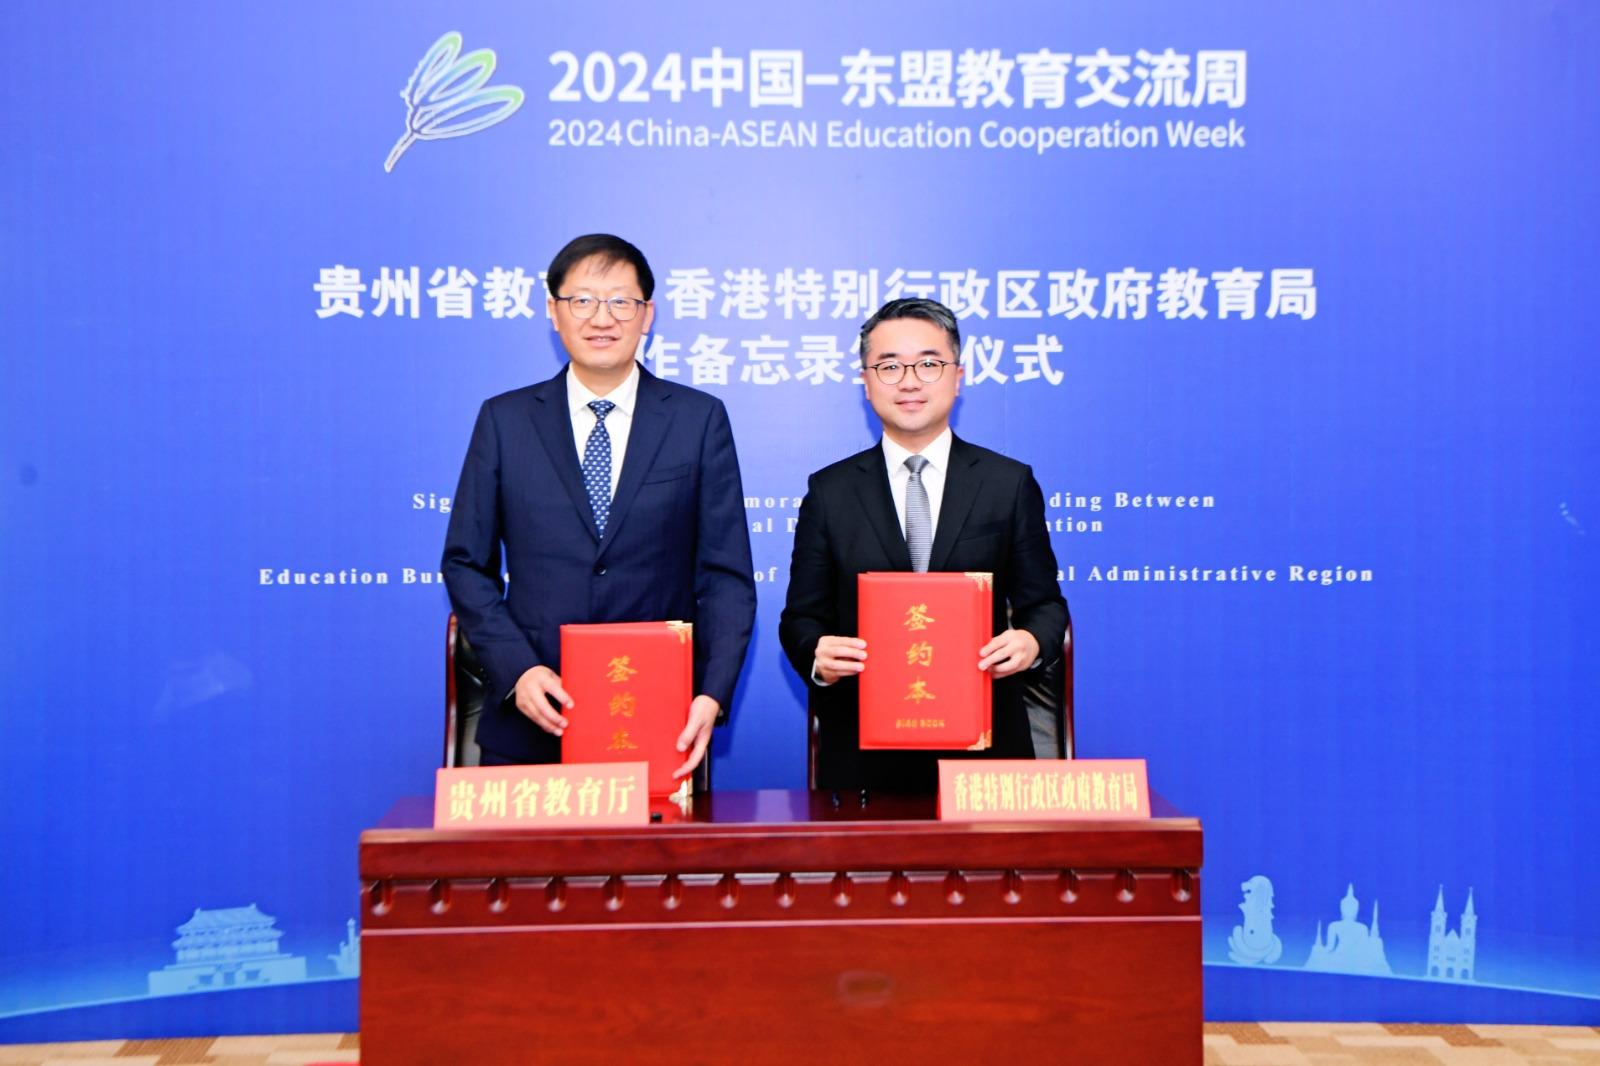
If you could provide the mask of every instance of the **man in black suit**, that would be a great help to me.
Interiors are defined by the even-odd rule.
[[[559,629],[565,623],[688,620],[694,624],[694,696],[677,746],[686,756],[676,775],[687,776],[705,756],[715,723],[726,717],[753,625],[755,593],[740,474],[728,417],[722,402],[704,393],[657,379],[636,364],[636,352],[653,319],[653,274],[637,247],[613,235],[595,234],[574,239],[558,253],[547,271],[548,313],[571,362],[553,379],[489,399],[480,410],[457,489],[441,566],[451,601],[490,678],[477,736],[485,764],[559,762],[560,742],[574,704],[561,684]]]
[[[968,756],[965,752],[860,751],[858,741],[858,675],[870,667],[869,650],[857,633],[857,574],[867,571],[988,571],[994,574],[994,638],[973,651],[973,663],[992,676],[994,745],[985,755],[1003,758],[1034,757],[1021,675],[1060,655],[1068,616],[1044,519],[1043,496],[1030,467],[954,437],[948,421],[961,384],[959,330],[949,309],[929,299],[890,301],[862,326],[860,349],[867,397],[885,430],[879,444],[812,474],[798,519],[787,598],[780,625],[780,643],[806,684],[819,727],[817,787],[929,793],[937,789],[937,759]]]

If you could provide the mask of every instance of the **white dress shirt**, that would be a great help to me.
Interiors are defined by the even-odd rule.
[[[948,426],[939,436],[919,453],[913,453],[895,443],[885,434],[881,442],[887,468],[892,496],[902,535],[906,534],[906,497],[911,472],[904,462],[911,454],[920,454],[928,460],[922,471],[921,479],[928,496],[930,508],[931,533],[936,535],[953,437],[952,431]],[[832,683],[821,680],[814,658],[811,678],[818,687],[827,687]]]
[[[936,535],[953,437],[952,430],[948,427],[919,453],[912,453],[891,440],[887,434],[882,439],[882,447],[888,472],[892,496],[903,537],[906,532],[906,497],[911,472],[904,462],[911,454],[920,454],[929,461],[922,471],[921,479],[929,500],[931,526],[930,533]]]
[[[617,405],[606,415],[605,424],[611,443],[611,496],[615,497],[631,428],[632,417],[636,404],[640,373],[638,364],[634,363],[628,377],[605,397],[598,396],[581,383],[569,367],[567,375],[567,395],[577,455],[581,465],[589,438],[598,420],[595,412],[587,406],[592,400],[605,399]]]

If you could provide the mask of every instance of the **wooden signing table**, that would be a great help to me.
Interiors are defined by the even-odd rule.
[[[1197,1064],[1202,1061],[1201,931],[1198,891],[1202,828],[1154,797],[1149,821],[956,824],[933,821],[933,800],[846,795],[837,807],[830,793],[766,791],[701,795],[688,813],[666,804],[664,821],[639,829],[434,831],[430,799],[405,800],[360,841],[360,874],[364,884],[360,1003],[364,1063],[771,1062],[1091,1062]]]

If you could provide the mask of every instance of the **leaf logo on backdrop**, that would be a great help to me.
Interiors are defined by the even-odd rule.
[[[460,32],[450,31],[439,38],[420,61],[401,94],[408,108],[406,131],[390,152],[383,169],[391,172],[400,157],[416,141],[452,138],[476,133],[506,119],[523,105],[524,90],[510,85],[483,87],[497,66],[494,50],[479,49],[460,57],[462,38]]]

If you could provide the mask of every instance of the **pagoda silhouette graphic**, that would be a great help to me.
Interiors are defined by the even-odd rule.
[[[275,928],[275,918],[262,913],[253,902],[250,906],[212,910],[196,909],[192,918],[176,929],[180,937],[172,943],[178,961],[148,975],[151,996],[183,994],[190,992],[296,982],[306,980],[306,959],[280,952],[278,942],[284,934]]]

